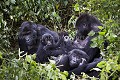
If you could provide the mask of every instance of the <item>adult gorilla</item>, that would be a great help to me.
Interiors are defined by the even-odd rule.
[[[25,54],[27,51],[28,54],[32,54],[36,52],[37,50],[38,45],[37,44],[37,34],[36,30],[37,26],[35,23],[27,21],[26,21],[22,23],[20,27],[20,30],[18,35],[18,39],[20,50],[20,51],[24,51],[21,55]]]

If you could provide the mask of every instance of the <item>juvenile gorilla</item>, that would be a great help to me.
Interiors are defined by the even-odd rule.
[[[84,13],[80,15],[76,22],[75,26],[77,30],[77,32],[75,38],[75,40],[77,36],[80,37],[81,41],[82,40],[86,38],[87,35],[88,37],[88,33],[92,30],[95,32],[98,32],[99,30],[98,26],[102,26],[102,25],[99,20],[95,17],[86,13]]]
[[[67,70],[68,71],[72,70],[79,67],[79,66],[84,64],[85,62],[86,64],[89,59],[89,56],[83,51],[78,49],[74,49],[67,54],[69,55],[62,55],[62,58],[60,55],[60,59],[58,58],[56,62],[56,64],[61,71]],[[79,71],[81,70],[80,68]]]
[[[18,40],[20,49],[21,51],[25,51],[20,55],[26,54],[24,53],[28,52],[28,54],[32,54],[36,52],[37,50],[37,45],[38,47],[37,42],[37,34],[36,29],[37,25],[34,23],[27,21],[26,21],[22,23],[20,29],[18,36]]]
[[[72,41],[66,32],[63,32],[59,33],[59,41],[57,43],[50,46],[50,45],[45,46],[45,49],[50,52],[51,50],[51,56],[53,56],[57,57],[59,55],[64,54],[68,54],[69,51],[73,49],[72,44],[73,42]]]
[[[41,63],[48,62],[48,58],[51,56],[57,56],[63,53],[59,51],[54,48],[59,44],[54,42],[56,41],[55,40],[53,35],[49,33],[45,33],[44,35],[43,33],[41,40],[40,38],[40,43],[38,49],[36,53],[37,54],[36,57],[36,61]]]
[[[40,43],[38,49],[36,53],[37,54],[36,57],[36,61],[41,63],[48,62],[48,58],[50,57],[50,52],[49,52],[44,48],[49,45],[51,45],[49,46],[54,45],[54,39],[52,35],[48,33],[46,33],[42,35],[42,40],[41,38]]]
[[[38,41],[43,37],[41,36],[47,33],[51,34],[53,36],[55,43],[57,43],[59,39],[59,36],[57,32],[49,30],[49,29],[42,25],[38,24],[37,25],[37,30],[36,28],[38,39],[37,37]]]
[[[80,48],[87,53],[87,54],[90,58],[89,62],[92,62],[95,58],[99,58],[100,56],[100,49],[97,47],[93,48],[89,45],[93,42],[91,40],[97,36],[99,35],[96,33],[92,36],[88,36],[83,40],[81,40],[77,38],[76,39],[74,42],[74,46],[75,45],[79,48]]]
[[[88,73],[92,68],[96,67],[96,65],[102,60],[100,59],[94,60],[93,62],[89,63],[88,64],[89,60],[89,56],[83,51],[78,49],[74,49],[68,53],[70,54],[68,55],[62,55],[61,57],[57,59],[56,64],[61,71],[64,71],[65,70],[69,72],[69,75],[73,73],[72,72],[77,75],[80,75],[82,71],[83,72]]]

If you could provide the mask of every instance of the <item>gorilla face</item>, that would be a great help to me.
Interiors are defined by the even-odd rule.
[[[66,46],[67,45],[71,46],[72,42],[73,43],[72,39],[68,36],[64,36],[64,41]]]
[[[25,43],[29,46],[31,46],[35,44],[36,44],[37,34],[37,32],[35,30],[36,25],[34,23],[30,22],[26,22],[28,21],[24,22],[23,22],[20,28],[19,39],[25,39]]]
[[[98,32],[99,30],[98,26],[102,26],[102,25],[99,20],[95,17],[86,13],[84,13],[80,15],[76,22],[75,26],[77,30],[77,36],[84,36],[84,37],[88,36],[88,34],[92,29],[94,32]],[[82,40],[83,40],[83,39],[82,38]]]
[[[70,62],[70,66],[73,67],[78,67],[79,63],[81,63],[81,61],[80,57],[76,54],[72,55],[69,57]]]
[[[32,45],[36,43],[36,41],[35,41],[37,37],[36,38],[36,33],[34,32],[28,35],[24,35],[23,37],[25,38],[27,45]]]
[[[70,37],[68,36],[64,36],[64,41],[66,42],[70,40]]]
[[[42,43],[45,45],[49,45],[47,46],[51,45],[54,45],[55,44],[54,39],[54,38],[51,34],[47,33],[43,35],[42,36]]]
[[[82,65],[83,60],[89,61],[87,60],[89,60],[89,56],[83,51],[78,49],[73,49],[73,50],[69,52],[69,61],[70,67],[74,68],[72,67],[78,67],[81,62]]]
[[[78,29],[77,34],[78,32],[80,36],[82,36],[86,37],[91,30],[91,26],[90,26],[86,23],[80,23],[78,27]]]

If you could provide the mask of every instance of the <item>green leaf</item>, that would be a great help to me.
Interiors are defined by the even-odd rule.
[[[65,7],[68,3],[68,1],[67,0],[65,2],[64,0]]]
[[[111,68],[111,65],[108,63],[107,62],[106,68],[106,72],[110,72]]]
[[[113,32],[111,35],[112,36],[115,38],[117,37],[117,34],[116,36]]]
[[[0,52],[0,59],[4,58],[2,56],[2,52]]]
[[[104,36],[106,32],[99,32],[99,35],[103,35]]]
[[[45,18],[48,18],[48,14],[45,14]]]
[[[8,5],[11,3],[8,1],[6,1],[5,4]]]
[[[120,53],[118,53],[118,63],[120,63]]]
[[[26,57],[26,61],[30,63],[32,59],[31,56],[32,55],[27,55]]]
[[[106,79],[107,75],[106,77],[105,73],[101,73],[100,80],[108,80]]]
[[[15,0],[11,0],[11,3],[15,4],[16,1]]]
[[[88,35],[91,36],[92,36],[96,33],[94,31],[90,31]]]
[[[66,71],[64,71],[63,74],[67,76],[68,76],[68,72]]]
[[[50,63],[55,64],[55,61],[54,60],[50,60],[49,59]]]
[[[36,54],[31,55],[33,60],[34,59],[36,58]]]
[[[95,78],[93,75],[92,80],[97,80],[96,77]]]
[[[98,26],[98,27],[101,31],[103,28],[103,26]]]
[[[28,64],[24,62],[23,65],[23,66],[27,71],[28,69]]]
[[[56,17],[58,16],[56,12],[52,12],[52,14],[55,18]]]
[[[67,80],[66,76],[63,74],[61,74],[61,76],[62,80]]]
[[[79,11],[79,4],[77,2],[74,7],[75,11]]]
[[[96,65],[100,68],[104,68],[106,65],[106,61],[102,61]]]
[[[97,43],[93,43],[89,45],[92,47],[93,48],[97,47]]]

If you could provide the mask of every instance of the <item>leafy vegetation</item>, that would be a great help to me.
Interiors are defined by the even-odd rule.
[[[99,36],[94,39],[93,42],[92,47],[99,46],[101,50],[101,54],[103,57],[103,61],[98,64],[99,70],[101,71],[100,75],[100,79],[103,80],[108,80],[109,78],[116,79],[120,78],[120,74],[119,76],[120,70],[120,53],[119,46],[120,27],[119,29],[120,23],[120,0],[3,0],[1,1],[0,2],[0,51],[0,61],[4,62],[0,65],[0,79],[6,80],[14,80],[12,79],[19,80],[51,80],[49,79],[58,80],[66,80],[67,78],[67,72],[60,72],[56,67],[53,61],[52,60],[50,64],[39,64],[37,63],[33,60],[35,55],[29,55],[24,59],[19,56],[18,55],[18,44],[17,39],[19,28],[19,27],[23,21],[31,21],[42,24],[48,26],[50,30],[51,29],[59,32],[64,30],[69,32],[71,37],[75,35],[75,33],[74,24],[80,13],[87,12],[93,15],[98,16],[96,17],[100,19],[103,24],[103,28],[99,28],[103,30],[99,33]],[[109,47],[108,45],[107,50],[108,51],[104,50],[103,45],[102,46],[104,40],[108,40],[109,42]],[[88,76],[83,73],[82,79],[83,78],[90,78],[94,80],[98,78],[91,77]],[[71,79],[75,80],[75,78],[74,74],[73,76],[72,74]],[[79,78],[81,76],[78,76],[78,80]]]

